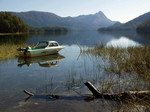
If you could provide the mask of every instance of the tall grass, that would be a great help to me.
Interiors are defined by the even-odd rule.
[[[131,47],[125,48],[119,48],[109,47],[105,47],[101,45],[98,45],[93,48],[90,48],[86,50],[81,51],[85,54],[97,56],[99,56],[105,60],[107,60],[109,62],[108,66],[105,67],[105,71],[112,73],[120,74],[125,73],[135,73],[140,75],[144,75],[148,76],[149,79],[150,77],[150,47],[148,46]]]
[[[5,44],[0,44],[0,60],[8,59],[11,58],[15,58],[13,57],[17,56],[17,49],[24,46],[23,44],[19,44],[15,45],[17,44],[11,44],[7,43]]]

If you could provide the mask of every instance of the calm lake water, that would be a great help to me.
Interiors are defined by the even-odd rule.
[[[89,90],[85,87],[84,82],[91,81],[101,92],[105,92],[106,88],[110,92],[116,92],[116,93],[135,89],[140,90],[150,90],[150,84],[143,79],[135,74],[118,75],[114,74],[107,74],[101,66],[105,66],[104,60],[102,58],[98,58],[88,55],[84,55],[80,53],[80,47],[92,47],[98,44],[102,44],[108,46],[115,46],[123,47],[145,45],[150,45],[150,37],[148,36],[139,35],[134,32],[108,33],[100,33],[95,31],[91,31],[87,32],[69,32],[65,34],[43,34],[32,35],[20,37],[16,37],[10,36],[0,37],[0,43],[8,42],[8,40],[12,40],[16,43],[22,42],[28,44],[34,44],[40,41],[46,40],[55,40],[66,47],[60,51],[58,55],[53,55],[35,58],[25,59],[21,58],[17,58],[6,60],[0,61],[0,112],[42,112],[40,111],[49,112],[80,112],[87,111],[92,112],[103,111],[107,112],[114,111],[135,111],[136,109],[142,111],[149,108],[142,105],[131,106],[130,104],[119,104],[114,101],[105,101],[102,99],[98,99],[90,102],[86,102],[82,96],[86,94],[91,94]],[[33,97],[26,101],[27,95],[22,91],[27,90],[33,93],[42,96]],[[59,99],[51,99],[44,96],[46,94],[51,94],[64,96]]]

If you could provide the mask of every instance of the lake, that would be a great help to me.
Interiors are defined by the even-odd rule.
[[[65,34],[40,34],[17,37],[13,36],[0,36],[0,43],[4,43],[12,41],[19,44],[19,42],[27,44],[27,45],[34,44],[40,41],[55,40],[66,47],[58,53],[60,54],[26,59],[21,58],[17,58],[5,60],[0,61],[0,111],[5,112],[27,112],[31,111],[40,112],[42,111],[47,112],[51,111],[54,112],[64,112],[68,111],[75,112],[80,112],[87,111],[92,112],[103,111],[107,112],[114,111],[134,111],[136,110],[143,111],[149,108],[142,105],[135,105],[120,103],[113,101],[109,101],[102,99],[97,99],[90,102],[85,101],[82,96],[86,95],[91,93],[84,84],[87,80],[91,82],[102,92],[109,91],[117,92],[115,93],[132,90],[137,87],[137,90],[149,90],[150,86],[148,82],[144,79],[134,74],[119,75],[115,74],[107,74],[101,66],[105,66],[104,60],[90,55],[81,54],[80,49],[81,48],[93,47],[97,44],[102,44],[106,46],[122,47],[137,46],[143,45],[150,46],[150,37],[146,35],[139,35],[135,32],[108,32],[86,31],[80,32],[69,32]],[[27,99],[27,95],[22,90],[26,90],[40,96]],[[64,96],[59,99],[48,98],[44,95],[49,94]]]

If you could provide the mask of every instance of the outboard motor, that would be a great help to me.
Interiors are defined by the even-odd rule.
[[[23,52],[24,55],[26,55],[27,51],[32,48],[29,46],[25,48],[21,48],[17,49],[17,51]]]
[[[25,48],[18,48],[17,51],[25,51],[27,49]]]
[[[27,51],[32,48],[29,46],[25,48],[18,48],[17,51]]]

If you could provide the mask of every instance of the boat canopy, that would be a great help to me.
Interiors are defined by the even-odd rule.
[[[54,41],[49,41],[49,47],[58,46],[59,46],[58,42]]]
[[[47,42],[41,41],[43,42],[38,42],[34,48],[35,49],[39,49],[47,47],[49,43]]]
[[[34,48],[35,49],[40,49],[44,48],[49,47],[59,46],[58,42],[54,41],[40,41],[42,42],[38,42]]]

